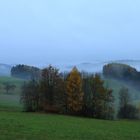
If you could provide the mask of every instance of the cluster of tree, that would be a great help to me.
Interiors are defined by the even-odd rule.
[[[77,69],[78,68],[73,68],[71,72],[69,73],[64,73],[66,74],[59,73],[58,69],[55,68],[51,66],[49,66],[41,71],[41,75],[40,79],[36,79],[36,78],[24,83],[22,89],[21,102],[23,103],[25,112],[26,111],[42,111],[54,113],[61,113],[65,114],[78,115],[102,119],[113,119],[115,114],[114,107],[113,102],[114,104],[114,98],[112,94],[112,90],[104,86],[104,81],[100,78],[101,77],[97,74],[80,73]],[[127,88],[122,88],[119,93],[119,104],[118,117],[120,118],[124,118],[133,119],[138,118],[139,112],[139,110],[132,103],[129,92]]]
[[[114,115],[114,109],[113,105],[114,99],[112,94],[112,90],[107,88],[104,86],[104,82],[100,77],[98,74],[92,75],[87,74],[83,73],[82,74],[78,71],[76,67],[74,67],[70,73],[66,74],[59,73],[58,69],[55,68],[51,66],[49,66],[41,71],[41,76],[39,80],[33,79],[23,85],[22,90],[21,101],[24,105],[25,112],[26,111],[44,111],[48,112],[61,113],[74,115],[78,115],[97,118],[108,119],[112,119]]]
[[[11,72],[11,76],[18,78],[27,79],[28,80],[32,79],[33,76],[35,79],[39,79],[40,78],[40,74],[41,72],[39,68],[31,66],[23,65],[19,64],[21,65],[17,65],[13,67],[12,66]]]
[[[131,119],[135,119],[139,118],[139,110],[136,106],[132,104],[132,100],[128,89],[124,87],[120,90],[119,94],[119,98],[120,104],[119,102],[120,107],[119,105],[118,117],[120,118]]]

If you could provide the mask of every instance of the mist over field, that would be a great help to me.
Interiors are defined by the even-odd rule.
[[[17,140],[21,139],[32,140],[60,140],[64,139],[71,140],[140,140],[140,47],[140,0],[4,0],[0,2],[0,140]]]

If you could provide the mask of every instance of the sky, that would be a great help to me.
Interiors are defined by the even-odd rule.
[[[15,64],[19,63],[30,64],[37,64],[39,65],[47,63],[56,64],[56,63],[85,62],[101,61],[114,60],[131,59],[140,60],[140,0],[0,0],[0,63]]]

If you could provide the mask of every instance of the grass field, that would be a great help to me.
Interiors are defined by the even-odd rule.
[[[0,114],[0,140],[139,140],[140,138],[140,122],[138,121],[109,121],[90,119],[74,117],[57,115],[45,114],[26,113],[16,112],[9,112],[1,111]]]
[[[51,114],[32,113],[28,113],[22,112],[22,106],[19,101],[20,97],[20,86],[22,85],[23,81],[19,79],[2,77],[1,79],[0,77],[0,85],[4,81],[10,80],[10,82],[14,83],[19,89],[14,91],[16,92],[9,95],[7,95],[3,93],[0,94],[0,140],[140,140],[140,121],[120,120],[116,121],[112,121],[100,120],[84,118],[67,116]],[[117,99],[117,97],[118,91],[122,84],[121,83],[114,80],[107,79],[109,80],[105,82],[110,86],[114,88],[114,93]],[[131,87],[131,91],[138,96],[139,96],[139,92],[132,88]]]

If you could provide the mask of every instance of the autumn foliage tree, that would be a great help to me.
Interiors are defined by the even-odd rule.
[[[78,112],[82,110],[83,102],[83,96],[82,85],[82,81],[81,76],[79,72],[75,66],[69,74],[66,82],[66,86],[67,102],[67,106],[68,110],[72,113],[74,113]]]

